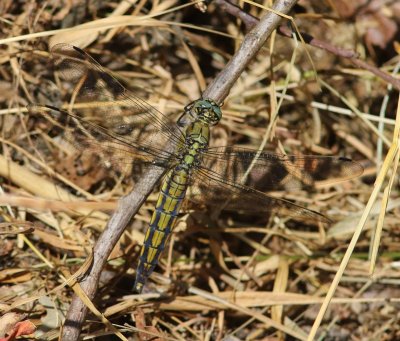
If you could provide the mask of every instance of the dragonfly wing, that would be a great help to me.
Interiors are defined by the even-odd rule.
[[[217,174],[228,181],[247,185],[256,188],[261,191],[274,191],[307,188],[312,188],[317,181],[327,181],[330,183],[336,183],[360,176],[363,172],[363,167],[358,163],[347,158],[330,156],[298,156],[260,152],[249,149],[233,147],[225,147],[211,148],[204,155],[202,167],[209,169],[213,174]]]
[[[117,132],[79,116],[74,113],[68,112],[52,106],[32,105],[28,108],[32,112],[37,113],[46,118],[50,123],[49,134],[56,136],[62,135],[65,140],[78,151],[87,155],[99,157],[105,162],[123,165],[130,165],[134,160],[148,163],[167,164],[169,160],[173,157],[173,154],[164,149],[157,148],[157,145],[151,145],[145,141],[137,142],[132,142],[132,133],[125,137],[125,133]]]
[[[209,169],[200,168],[194,177],[194,181],[188,194],[190,200],[208,206],[214,206],[218,209],[223,209],[241,213],[254,214],[278,214],[282,216],[289,216],[295,218],[305,219],[327,223],[331,221],[321,214],[303,207],[284,199],[271,196],[250,187],[230,181],[229,178],[225,178]]]
[[[116,162],[129,163],[135,158],[143,159],[147,162],[168,162],[173,155],[163,150],[168,143],[178,143],[182,138],[182,133],[176,124],[168,124],[168,118],[138,96],[124,88],[112,75],[108,73],[93,59],[87,53],[76,47],[65,44],[56,44],[51,51],[52,58],[56,72],[70,88],[71,95],[67,109],[63,110],[49,106],[34,106],[58,127],[65,130],[65,137],[80,151],[100,154],[108,160]]]
[[[275,191],[306,188],[312,188],[316,181],[326,180],[332,183],[343,181],[361,175],[363,171],[362,165],[345,158],[324,156],[295,156],[254,151],[250,149],[231,147],[222,147],[220,148],[210,148],[204,156],[202,164],[198,169],[192,188],[192,200],[207,205],[217,205],[229,210],[249,212],[274,212],[285,216],[309,218],[313,220],[328,222],[327,218],[316,212],[312,211],[286,200],[262,193],[266,191]]]

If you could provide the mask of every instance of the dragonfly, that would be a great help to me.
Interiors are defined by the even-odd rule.
[[[65,137],[80,152],[94,154],[116,166],[138,163],[147,169],[162,167],[166,170],[160,185],[161,187],[139,256],[134,287],[139,294],[157,265],[172,232],[187,193],[191,201],[208,206],[226,209],[251,214],[277,214],[327,223],[329,219],[317,212],[301,206],[291,201],[268,194],[271,191],[310,187],[318,180],[344,181],[362,175],[363,169],[360,164],[347,158],[331,156],[297,156],[272,153],[234,146],[210,147],[210,134],[212,127],[218,124],[222,118],[221,106],[210,98],[201,98],[187,105],[178,120],[173,121],[143,99],[143,95],[126,89],[115,77],[84,51],[77,47],[66,44],[57,44],[51,50],[51,56],[57,77],[67,84],[71,94],[66,111],[50,105],[36,106],[37,110],[56,126],[61,127]],[[254,183],[261,183],[262,190],[252,187]],[[172,151],[165,147],[173,144]]]

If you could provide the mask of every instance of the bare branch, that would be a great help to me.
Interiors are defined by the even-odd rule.
[[[227,96],[230,90],[243,71],[265,43],[270,35],[277,27],[282,18],[278,15],[272,12],[268,12],[263,18],[255,24],[253,28],[245,37],[241,45],[235,54],[218,76],[208,86],[203,95],[204,98],[210,98],[214,100],[218,103],[222,103]],[[274,11],[286,14],[294,5],[297,1],[277,1],[273,9]]]

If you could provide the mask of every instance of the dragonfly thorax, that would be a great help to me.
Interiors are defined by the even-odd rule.
[[[201,142],[197,140],[193,140],[191,137],[187,137],[183,146],[179,150],[177,154],[178,156],[178,160],[179,164],[176,166],[179,168],[183,168],[189,171],[191,169],[197,167],[201,163],[202,155],[207,151],[208,145],[208,140],[201,141]],[[202,137],[197,137],[200,139]]]
[[[207,148],[209,143],[210,135],[210,129],[208,125],[205,125],[201,122],[195,122],[188,126],[186,130],[186,135],[184,145],[189,148],[197,150]]]

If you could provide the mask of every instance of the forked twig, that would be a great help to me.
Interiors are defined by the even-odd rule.
[[[90,299],[94,298],[98,287],[99,279],[102,270],[113,248],[121,236],[125,228],[132,218],[137,212],[155,186],[161,178],[165,170],[161,168],[157,168],[148,173],[142,178],[129,195],[122,198],[119,202],[118,208],[111,217],[104,231],[98,240],[94,248],[93,260],[93,264],[90,270],[80,282],[81,287]],[[244,69],[251,61],[264,44],[270,35],[278,26],[283,17],[269,11],[254,27],[245,37],[239,49],[224,69],[207,88],[202,97],[211,99],[218,103],[222,103],[228,94],[231,88]],[[88,311],[87,307],[79,297],[75,295],[69,308],[61,336],[61,340],[70,341],[77,340]],[[282,0],[276,2],[273,9],[276,12],[287,14],[295,4],[297,0]],[[167,146],[168,150],[172,150],[173,146]]]
[[[400,90],[400,80],[361,59],[359,57],[358,53],[352,50],[341,48],[324,41],[315,38],[309,34],[304,32],[299,32],[302,41],[311,46],[324,50],[337,56],[348,59],[355,65],[360,68],[368,71],[383,80],[393,85],[396,89]],[[226,12],[242,20],[248,30],[252,29],[257,24],[259,19],[244,11],[239,7],[226,0],[216,0],[214,2]],[[281,35],[289,38],[293,38],[293,33],[298,34],[285,25],[279,25],[276,31]]]

